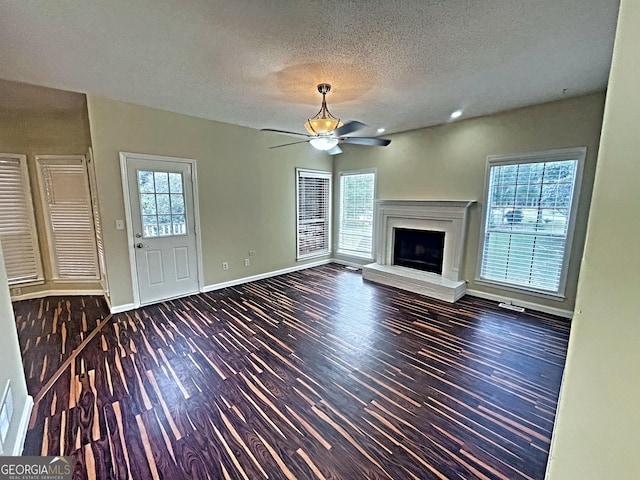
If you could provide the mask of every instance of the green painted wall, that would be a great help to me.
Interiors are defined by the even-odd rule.
[[[333,170],[333,160],[325,154],[315,151],[305,144],[271,150],[267,147],[286,141],[287,137],[93,96],[88,96],[88,108],[98,185],[100,207],[104,228],[105,249],[112,305],[126,305],[133,301],[127,237],[126,230],[115,230],[115,220],[125,218],[119,158],[119,151],[189,158],[197,160],[197,169],[205,286],[296,266],[295,229],[295,167]],[[243,261],[250,249],[257,252],[250,267],[244,267]],[[221,264],[229,261],[230,269],[223,272]]]
[[[335,161],[336,172],[367,168],[377,168],[377,197],[381,199],[464,200],[475,200],[479,203],[471,208],[468,220],[468,233],[462,277],[469,280],[468,288],[496,295],[533,302],[568,311],[573,311],[579,269],[584,240],[599,141],[604,99],[604,94],[599,93],[560,101],[393,135],[391,145],[384,148],[370,148],[346,145]],[[491,155],[523,153],[579,146],[587,146],[587,152],[579,210],[564,302],[491,287],[475,282],[479,241],[482,201],[485,179],[486,157]]]
[[[640,32],[640,1],[622,0],[604,116],[602,135],[591,210],[567,361],[547,478],[553,480],[578,479],[583,480],[600,479],[631,480],[640,478],[640,317],[636,298],[640,290],[640,189],[638,185],[640,177],[640,96],[638,92]]]

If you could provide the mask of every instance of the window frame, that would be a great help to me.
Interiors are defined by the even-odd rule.
[[[8,285],[11,287],[18,287],[34,285],[42,285],[45,281],[42,260],[39,243],[39,237],[35,215],[32,190],[31,188],[30,179],[28,168],[27,156],[23,154],[0,153],[0,157],[3,158],[18,160],[21,178],[22,192],[24,196],[31,235],[31,242],[34,255],[36,275],[36,278],[21,280],[9,280]],[[7,260],[6,252],[3,251],[5,265]]]
[[[338,255],[373,261],[374,261],[375,253],[375,233],[376,225],[375,204],[377,196],[377,183],[378,177],[377,172],[377,168],[364,168],[366,169],[348,170],[338,172],[338,231],[337,246],[336,251]],[[342,185],[342,178],[346,176],[361,175],[366,174],[374,174],[373,187],[372,216],[371,255],[364,254],[360,255],[351,251],[341,251],[340,238],[342,227],[342,196],[343,192]]]
[[[98,184],[96,174],[92,148],[89,147],[86,154],[86,159],[89,185],[91,200],[91,204],[93,211],[93,217],[95,237],[99,266],[100,282],[106,297],[110,295],[108,278],[107,277],[107,270],[106,257],[104,243],[104,227],[99,207]]]
[[[51,279],[53,282],[70,283],[94,283],[101,280],[101,272],[95,228],[95,221],[87,160],[84,155],[35,155],[35,164],[37,180],[40,193],[40,201],[46,235],[46,241],[49,252],[49,265],[51,269]],[[88,197],[86,199],[89,212],[89,223],[91,231],[90,235],[93,240],[93,252],[95,268],[95,276],[66,276],[61,273],[59,265],[59,258],[56,252],[55,237],[51,220],[51,213],[46,193],[46,182],[42,168],[47,161],[74,162],[80,162],[84,169]]]
[[[295,168],[296,202],[295,221],[296,229],[296,261],[301,261],[313,258],[331,255],[332,251],[332,228],[333,216],[332,212],[333,206],[333,174],[331,171],[300,168]],[[327,223],[327,249],[322,251],[318,251],[306,254],[300,254],[300,206],[300,180],[301,176],[321,178],[325,178],[329,181],[327,193],[328,205],[327,212],[328,216]]]
[[[520,154],[495,155],[487,156],[480,230],[475,282],[531,295],[562,301],[565,297],[565,293],[574,235],[586,156],[587,147],[576,147]],[[489,212],[488,205],[491,168],[495,166],[562,161],[577,160],[570,210],[558,288],[555,292],[538,288],[493,280],[481,277],[484,252],[487,218]]]

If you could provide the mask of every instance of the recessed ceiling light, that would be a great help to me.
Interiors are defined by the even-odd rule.
[[[458,110],[456,111],[455,111],[449,116],[453,119],[459,118],[462,114],[462,110]]]
[[[377,131],[377,133],[381,133],[385,132],[385,128],[378,128]]]

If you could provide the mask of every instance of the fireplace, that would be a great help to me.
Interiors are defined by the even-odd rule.
[[[363,266],[363,279],[392,286],[450,302],[454,302],[465,295],[466,281],[462,278],[462,268],[466,229],[467,209],[476,202],[469,201],[386,200],[377,200],[375,208],[375,263]]]
[[[438,274],[442,274],[445,233],[440,231],[423,230],[419,230],[403,228],[394,228],[393,264],[430,272]]]

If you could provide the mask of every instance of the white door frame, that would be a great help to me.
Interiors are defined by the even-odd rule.
[[[186,163],[191,164],[191,172],[193,193],[194,215],[196,243],[196,257],[198,288],[200,292],[204,292],[204,286],[202,256],[202,248],[200,232],[200,224],[198,186],[196,166],[196,160],[186,158],[162,156],[127,152],[119,152],[122,182],[125,213],[128,250],[132,284],[134,309],[141,306],[137,270],[135,256],[135,241],[133,232],[132,215],[131,209],[127,163],[128,160],[139,159],[161,162]]]

